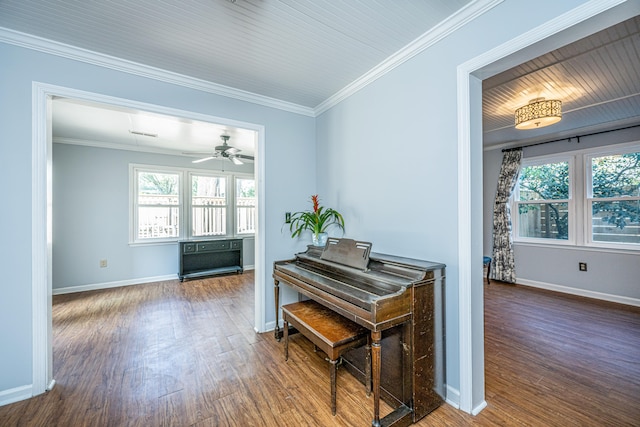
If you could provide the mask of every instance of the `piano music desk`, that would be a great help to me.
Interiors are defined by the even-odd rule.
[[[289,323],[327,355],[330,363],[331,401],[332,414],[336,415],[336,365],[343,353],[348,350],[368,343],[369,331],[365,328],[326,308],[313,300],[308,300],[282,306],[284,326],[284,342],[285,360],[288,360],[288,327]],[[367,394],[371,392],[370,369],[368,367],[369,374],[366,386]],[[368,359],[366,363],[370,366],[370,344],[367,353]]]

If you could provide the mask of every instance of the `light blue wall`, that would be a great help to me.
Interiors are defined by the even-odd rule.
[[[266,248],[265,270],[261,278],[266,285],[265,307],[267,320],[274,318],[271,272],[271,265],[276,260],[290,257],[299,247],[299,242],[293,241],[280,231],[285,211],[307,207],[304,203],[308,194],[315,192],[315,122],[313,118],[115,71],[14,46],[0,43],[0,115],[4,119],[0,131],[0,177],[4,183],[2,208],[0,212],[0,269],[4,272],[0,285],[0,392],[32,384],[31,249],[31,203],[32,85],[34,81],[172,108],[265,126],[265,218],[264,236]],[[141,258],[143,263],[150,262],[148,254]],[[107,185],[107,192],[118,191]]]
[[[521,282],[534,282],[531,284],[542,286],[561,286],[572,292],[579,293],[585,291],[593,295],[606,298],[614,297],[632,298],[640,301],[640,254],[590,248],[564,247],[544,247],[515,243],[514,248],[517,279]],[[565,152],[622,143],[640,141],[640,128],[624,130],[581,138],[580,143],[563,141],[532,147],[525,148],[523,152],[524,158]],[[490,255],[492,250],[492,211],[496,190],[496,185],[502,159],[502,151],[498,149],[484,152],[484,177],[485,181],[484,202],[484,252]],[[582,272],[578,270],[578,262],[588,262],[588,272]],[[548,140],[557,139],[551,135]]]
[[[447,265],[446,317],[447,339],[447,385],[454,390],[460,387],[460,358],[458,328],[458,210],[457,93],[456,71],[459,65],[583,3],[578,0],[561,2],[547,0],[537,2],[534,8],[517,1],[505,1],[321,115],[317,120],[318,188],[322,196],[346,216],[348,236],[372,242],[374,251],[443,262]],[[482,205],[481,152],[478,146],[472,149],[473,206],[479,217],[473,224],[472,247],[478,258],[478,276],[474,282],[477,288],[481,287]],[[474,293],[481,305],[482,289],[475,289]]]
[[[129,163],[159,166],[172,166],[192,169],[213,170],[219,162],[192,164],[192,158],[64,144],[53,144],[53,289],[99,284],[157,277],[178,274],[177,243],[129,246]],[[237,165],[224,160],[225,172],[240,172],[253,174],[253,164]],[[252,238],[244,252],[245,265],[254,266],[254,246]],[[108,259],[108,268],[99,268],[100,259]]]
[[[11,200],[10,209],[0,209],[0,263],[5,279],[0,285],[0,325],[13,325],[1,329],[0,391],[31,383],[31,243],[30,239],[31,121],[31,81],[37,81],[164,106],[264,125],[266,129],[265,213],[266,270],[262,279],[269,285],[272,261],[289,257],[305,245],[280,232],[285,212],[308,209],[308,195],[318,192],[325,202],[345,214],[348,235],[373,242],[375,251],[439,261],[447,263],[447,384],[455,390],[460,386],[460,353],[458,343],[458,287],[457,176],[457,66],[585,2],[581,0],[539,0],[534,8],[518,0],[507,0],[329,110],[315,120],[290,113],[52,56],[0,43],[0,115],[7,118],[0,130],[0,177],[13,184],[6,188],[5,200]],[[472,177],[478,176],[482,161],[476,146],[473,153]],[[274,319],[272,295],[268,291],[265,303],[267,319]],[[472,239],[476,255],[481,256],[478,243],[482,232],[478,222]],[[482,182],[478,179],[472,183],[472,191],[482,194]],[[474,202],[478,215],[482,215],[480,203]],[[481,285],[480,272],[474,284]]]

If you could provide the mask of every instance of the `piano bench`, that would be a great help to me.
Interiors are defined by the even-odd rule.
[[[285,360],[288,360],[288,335],[289,323],[293,326],[304,336],[328,356],[330,364],[331,402],[332,414],[336,415],[336,366],[342,354],[348,350],[367,343],[366,380],[367,395],[371,393],[371,373],[370,338],[368,330],[312,300],[307,300],[301,302],[293,303],[282,306],[284,326],[284,344]]]

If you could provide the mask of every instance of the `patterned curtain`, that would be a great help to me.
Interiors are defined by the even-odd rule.
[[[513,190],[517,182],[522,156],[522,148],[517,148],[504,153],[500,174],[498,179],[496,196],[495,200],[493,222],[493,252],[491,274],[491,278],[500,281],[511,283],[515,283],[516,278],[514,256],[511,237],[511,219],[508,201]]]

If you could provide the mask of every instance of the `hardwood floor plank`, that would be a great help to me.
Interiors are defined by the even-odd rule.
[[[54,351],[54,376],[58,383],[52,391],[32,399],[0,407],[0,426],[146,426],[320,426],[369,426],[374,406],[363,385],[342,368],[338,370],[337,415],[331,416],[328,367],[323,354],[314,352],[313,344],[298,334],[290,337],[289,361],[284,361],[283,344],[274,340],[271,333],[256,334],[253,329],[253,271],[248,273],[180,282],[176,280],[105,290],[55,296],[53,308]],[[415,425],[427,426],[640,426],[640,309],[524,287],[493,282],[485,287],[485,370],[487,407],[475,417],[444,404]],[[393,409],[383,403],[381,410],[383,416]]]

